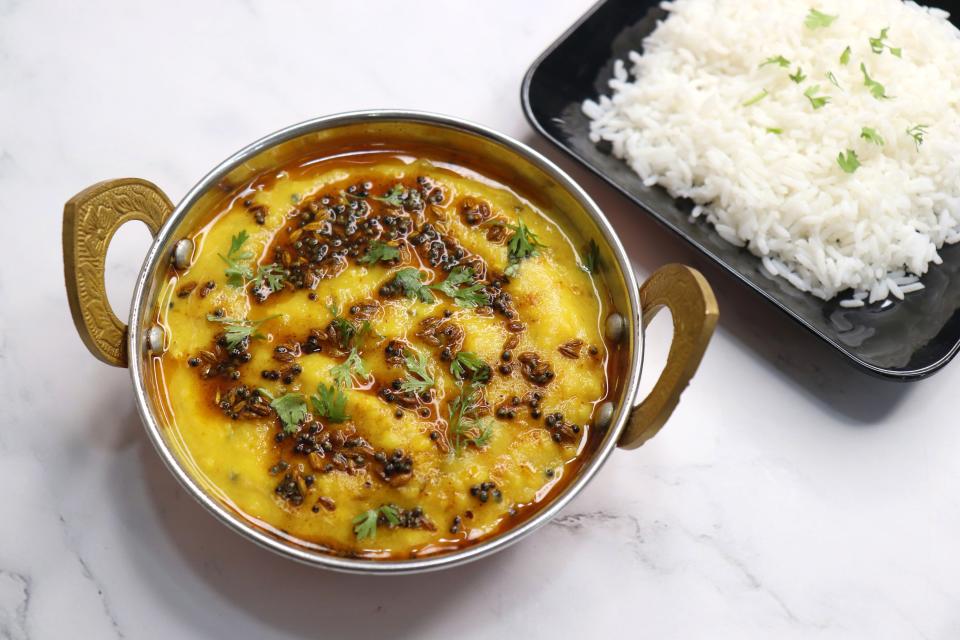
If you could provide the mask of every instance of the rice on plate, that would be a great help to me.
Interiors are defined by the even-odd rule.
[[[797,0],[678,0],[660,5],[670,13],[644,42],[643,53],[630,53],[630,68],[618,60],[610,87],[612,94],[583,104],[593,142],[609,141],[614,155],[626,161],[648,186],[660,185],[673,196],[694,200],[693,216],[705,216],[721,237],[760,256],[765,271],[825,300],[843,294],[842,306],[854,307],[923,289],[920,279],[931,263],[940,264],[939,247],[960,240],[960,72],[960,34],[943,11],[896,0],[819,0],[815,5]]]

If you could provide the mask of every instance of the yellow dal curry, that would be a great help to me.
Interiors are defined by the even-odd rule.
[[[196,234],[192,266],[180,272],[172,267],[156,313],[168,336],[168,348],[154,363],[155,390],[173,442],[217,497],[259,526],[304,545],[337,554],[374,558],[403,558],[449,551],[474,543],[520,522],[567,482],[600,439],[590,422],[595,408],[608,394],[608,365],[615,359],[600,330],[609,299],[596,270],[595,245],[572,239],[543,211],[508,187],[448,163],[392,154],[369,154],[348,159],[308,160],[259,178],[228,195]]]

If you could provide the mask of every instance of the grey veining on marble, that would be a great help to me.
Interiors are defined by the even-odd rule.
[[[519,108],[519,84],[527,65],[591,4],[591,0],[366,3],[225,2],[0,1],[0,336],[0,639],[7,639],[408,638],[574,637],[895,639],[960,637],[960,441],[955,406],[960,364],[909,388],[860,377],[813,340],[698,258],[622,198],[551,149],[530,131]],[[722,322],[700,370],[664,432],[637,451],[615,453],[596,479],[554,522],[523,542],[482,562],[433,575],[377,579],[320,572],[277,558],[227,531],[184,494],[147,443],[133,405],[127,372],[100,364],[87,353],[74,332],[63,289],[60,238],[62,204],[74,193],[99,180],[133,175],[155,181],[176,201],[212,166],[251,140],[285,125],[323,114],[377,106],[434,110],[472,119],[531,143],[569,170],[600,203],[622,236],[641,278],[668,261],[689,262],[703,269],[718,291]],[[108,291],[121,316],[148,241],[143,226],[122,229],[108,259]],[[655,319],[648,340],[646,389],[667,352],[669,317]]]
[[[27,577],[21,574],[0,569],[0,637],[16,640],[24,640],[28,639],[27,626],[27,616],[30,600],[30,583]]]

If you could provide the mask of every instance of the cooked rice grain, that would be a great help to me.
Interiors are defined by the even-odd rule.
[[[944,12],[897,0],[817,0],[816,9],[838,17],[831,26],[811,31],[803,25],[811,4],[797,0],[677,0],[662,5],[670,14],[644,42],[644,54],[630,53],[630,69],[618,61],[610,87],[612,94],[583,104],[593,141],[609,140],[614,154],[628,162],[648,186],[661,185],[672,195],[695,201],[694,216],[704,215],[722,238],[759,256],[766,271],[826,300],[852,288],[851,300],[872,302],[922,289],[918,281],[932,263],[940,264],[939,247],[960,240],[960,34]],[[902,57],[872,52],[869,40],[887,27],[887,44],[902,49]],[[851,175],[841,170],[836,157],[850,148],[856,152],[862,165]],[[875,81],[882,83],[891,99],[878,101],[865,85],[860,62]],[[815,84],[831,102],[815,110],[803,92]],[[918,124],[928,125],[925,140],[918,148],[906,130]],[[860,138],[862,127],[873,127],[885,141],[882,147]],[[779,54],[791,61],[789,69],[760,63]],[[808,79],[798,84],[787,77],[800,66]],[[770,95],[751,106],[742,104],[765,89]],[[848,45],[853,50],[848,65],[841,65],[840,56]],[[832,72],[840,88],[827,78]]]

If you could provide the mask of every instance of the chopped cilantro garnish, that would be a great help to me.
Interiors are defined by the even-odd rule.
[[[890,50],[890,53],[896,57],[902,57],[902,49],[900,48],[890,47],[885,41],[889,31],[889,26],[881,30],[880,34],[877,38],[872,37],[868,39],[872,51],[877,54],[882,54],[885,48]]]
[[[349,355],[343,363],[334,366],[330,368],[330,372],[337,386],[344,388],[351,386],[353,373],[363,377],[367,377],[369,372],[365,365],[356,348],[352,348]]]
[[[358,540],[361,540],[375,537],[378,524],[382,518],[385,524],[389,526],[397,526],[400,522],[400,517],[397,508],[391,505],[383,505],[377,509],[370,509],[360,514],[353,519],[353,530]]]
[[[330,324],[333,328],[340,350],[347,350],[354,341],[357,331],[354,324],[342,317],[337,316],[332,319]]]
[[[346,407],[347,397],[341,387],[335,384],[328,387],[320,382],[317,387],[317,394],[311,397],[311,403],[317,416],[325,418],[331,422],[337,423],[346,421],[349,417],[346,412]]]
[[[341,351],[346,351],[351,348],[361,346],[370,333],[375,333],[371,324],[368,320],[364,320],[359,329],[355,323],[340,316],[336,306],[331,305],[327,308],[334,316],[329,323],[337,342],[337,345]]]
[[[483,292],[484,287],[483,283],[475,282],[473,268],[459,266],[454,268],[443,282],[432,286],[432,288],[438,290],[452,298],[458,306],[467,307],[475,307],[487,304],[489,300],[487,295]]]
[[[919,151],[920,146],[923,144],[925,135],[929,125],[922,124],[918,124],[906,130],[907,134],[914,139],[916,149]]]
[[[761,68],[765,66],[772,65],[776,65],[787,69],[790,65],[790,61],[780,54],[776,56],[767,58],[760,66]]]
[[[841,65],[848,65],[852,52],[851,46],[847,46],[842,53],[839,60]]]
[[[864,64],[860,63],[860,68],[864,77],[864,86],[868,87],[873,97],[879,100],[886,99],[890,99],[890,96],[886,95],[885,89],[883,85],[871,78]]]
[[[259,339],[266,339],[266,335],[260,334],[257,330],[262,324],[272,319],[279,317],[279,315],[274,315],[255,321],[244,319],[237,319],[207,314],[207,321],[220,323],[224,325],[225,329],[224,335],[226,340],[226,346],[230,349],[237,348],[246,338]]]
[[[805,19],[804,23],[807,28],[812,30],[829,27],[839,16],[832,16],[821,12],[816,9],[811,8]]]
[[[459,454],[465,444],[473,444],[478,447],[486,445],[492,436],[492,429],[488,423],[479,419],[476,414],[479,408],[479,395],[476,383],[470,382],[461,390],[461,394],[450,403],[448,424],[450,432],[453,436],[454,452]]]
[[[466,378],[466,373],[470,372],[472,380],[480,382],[488,380],[490,375],[490,367],[478,356],[474,353],[465,351],[460,351],[454,358],[451,363],[450,369],[451,373],[455,378],[460,379]]]
[[[808,98],[814,110],[820,109],[832,100],[829,96],[816,96],[820,89],[820,85],[813,85],[804,92],[804,96]]]
[[[402,184],[397,183],[384,196],[380,197],[376,196],[371,196],[376,200],[383,202],[391,206],[399,208],[403,206],[403,200],[405,199],[406,191]]]
[[[412,266],[398,270],[394,277],[394,282],[402,288],[405,295],[411,299],[418,299],[422,302],[431,303],[435,301],[435,298],[429,287],[422,282],[425,274]]]
[[[487,445],[493,436],[493,428],[489,420],[477,421],[477,427],[480,429],[478,434],[475,436],[467,438],[467,442],[471,443],[478,448],[481,448]]]
[[[378,241],[372,241],[369,246],[367,252],[359,261],[362,264],[373,264],[379,261],[387,262],[400,258],[400,249]]]
[[[857,155],[855,151],[851,149],[847,149],[846,154],[842,152],[838,155],[837,162],[843,171],[849,174],[853,173],[861,166]]]
[[[283,428],[286,433],[294,433],[307,414],[307,405],[306,401],[302,395],[295,393],[289,393],[273,400],[270,405],[277,413],[283,425]]]
[[[404,358],[406,367],[409,373],[401,383],[401,390],[405,392],[411,392],[418,395],[427,391],[434,386],[435,380],[430,371],[429,361],[426,355],[412,349],[407,349],[404,353]]]
[[[517,225],[506,225],[514,231],[508,241],[508,250],[509,264],[504,273],[510,277],[515,277],[519,270],[519,265],[522,260],[539,255],[539,249],[546,247],[541,244],[536,234],[530,230],[522,220],[518,218]]]
[[[764,88],[761,92],[755,95],[742,103],[742,106],[751,106],[758,103],[767,97],[770,93]]]
[[[886,143],[884,140],[876,130],[870,127],[862,127],[860,137],[865,140],[878,146],[882,146]]]
[[[218,254],[220,258],[227,266],[225,273],[228,285],[239,288],[242,287],[250,280],[254,277],[253,271],[249,264],[245,264],[241,261],[246,261],[253,258],[253,253],[245,250],[241,251],[244,244],[248,240],[249,236],[245,230],[241,230],[238,234],[232,236],[230,248],[226,256]]]
[[[253,280],[253,289],[256,291],[265,288],[272,292],[277,292],[283,288],[286,278],[289,274],[281,265],[274,263],[264,265],[260,265]]]

